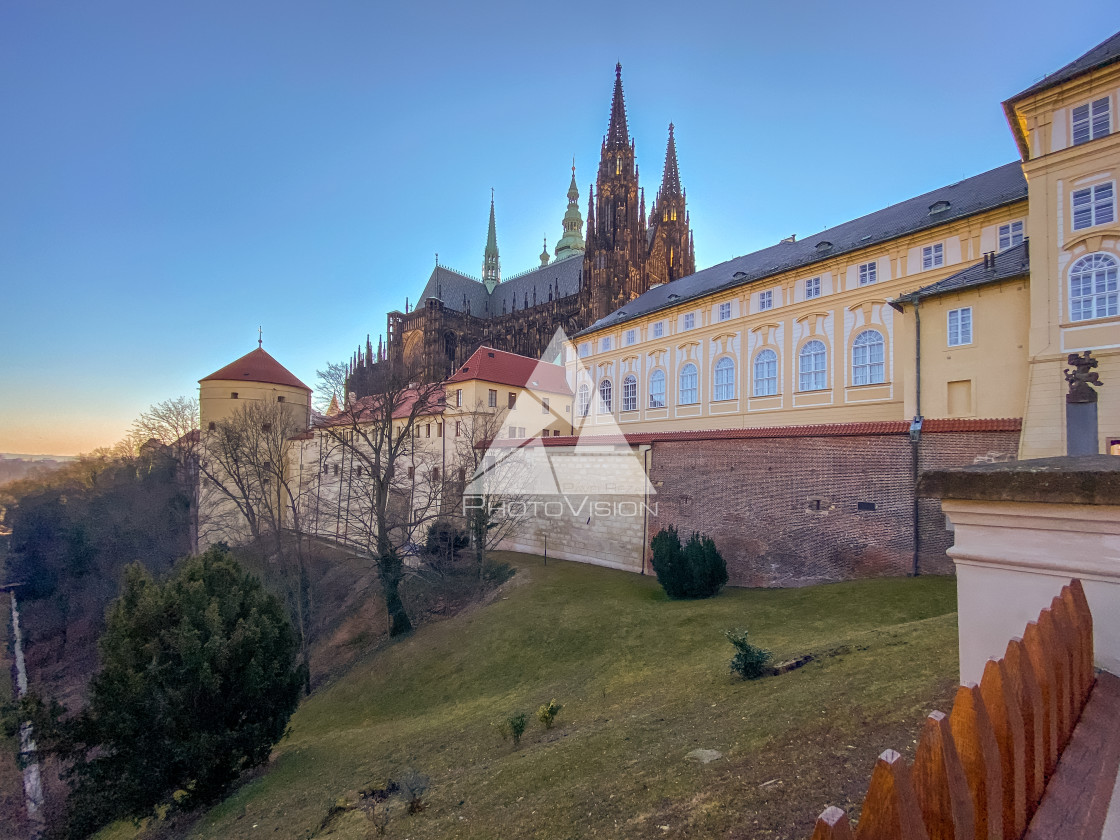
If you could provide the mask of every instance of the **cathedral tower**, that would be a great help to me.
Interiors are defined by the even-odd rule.
[[[650,245],[648,259],[649,280],[651,285],[665,283],[695,273],[695,257],[686,204],[686,193],[681,187],[674,136],[674,126],[670,122],[662,184],[650,212]]]
[[[584,300],[580,305],[596,321],[649,288],[645,265],[647,245],[643,203],[640,195],[634,143],[629,137],[621,77],[621,64],[617,64],[608,131],[601,146],[601,158],[595,187],[589,197],[589,212],[584,265]]]
[[[500,281],[500,262],[496,236],[495,213],[493,191],[492,193],[487,241],[484,252],[484,258],[482,270],[482,279],[488,293],[492,293]]]
[[[583,222],[578,203],[579,195],[575,174],[575,166],[573,161],[571,182],[567,193],[568,205],[563,218],[563,235],[556,245],[555,254],[557,261],[581,253],[586,249],[582,232]]]

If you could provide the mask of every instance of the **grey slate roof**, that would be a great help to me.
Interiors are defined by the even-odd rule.
[[[1006,101],[1011,102],[1061,84],[1083,74],[1115,62],[1120,61],[1120,31],[1073,61]]]
[[[974,265],[933,284],[918,289],[899,298],[899,302],[905,303],[915,294],[919,300],[960,290],[1028,275],[1030,270],[1029,253],[1029,241],[1025,241],[996,254],[993,265],[988,266],[983,262]]]
[[[617,324],[718,291],[762,280],[788,270],[811,265],[844,254],[1024,199],[1027,195],[1027,186],[1020,162],[1016,161],[790,243],[784,242],[728,261],[652,289],[584,330],[582,334]],[[949,202],[948,209],[931,214],[931,208],[939,202]]]
[[[578,293],[583,262],[582,253],[530,271],[501,282],[490,296],[481,281],[443,266],[438,266],[433,270],[417,304],[418,309],[430,298],[440,298],[448,309],[467,311],[465,301],[469,301],[471,314],[475,316],[499,315],[509,311],[524,309],[527,301],[529,306],[549,301],[550,287],[554,298]]]

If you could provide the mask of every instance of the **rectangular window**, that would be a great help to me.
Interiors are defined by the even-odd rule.
[[[208,427],[209,431],[215,431],[216,429],[216,423],[215,421],[211,421],[208,423]]]
[[[813,277],[815,278],[810,278],[805,281],[805,299],[813,299],[819,297],[821,294],[821,277]]]
[[[625,332],[624,337],[624,344],[627,346],[634,344],[637,340],[637,329],[630,329]]]
[[[542,413],[549,414],[549,397],[543,397],[541,402],[542,408]]]
[[[759,293],[758,304],[758,310],[761,311],[772,309],[773,305],[773,290],[767,290]]]
[[[461,466],[458,470],[458,483],[465,483],[466,479],[466,469]]]
[[[582,358],[587,357],[590,353],[590,342],[584,342],[579,345],[579,356]]]
[[[943,255],[943,245],[939,243],[938,244],[923,247],[923,270],[928,270],[935,267],[939,267],[944,264]]]
[[[1023,241],[1023,221],[1019,220],[999,227],[999,250],[1002,251],[1019,244]]]
[[[455,437],[462,437],[462,421],[456,421],[455,428]]]
[[[508,427],[508,436],[511,440],[517,437],[517,427],[512,425]]]
[[[653,338],[659,338],[663,337],[664,333],[664,322],[656,322],[653,326]]]
[[[972,343],[972,316],[971,307],[949,310],[948,315],[948,346],[968,345]]]
[[[277,402],[280,403],[284,403],[285,401],[285,397],[283,396],[277,396]]]
[[[508,392],[508,409],[512,410],[515,408],[517,395],[515,392]]]
[[[553,437],[557,437],[561,436],[561,432],[557,429],[558,430],[553,430],[553,434],[552,432]]]
[[[599,347],[600,351],[609,351],[611,348],[611,337],[605,337],[600,340],[600,345]]]
[[[415,479],[415,466],[409,466],[407,471],[407,475],[409,479]]]
[[[238,392],[231,392],[231,399],[235,399],[234,400],[238,399]]]
[[[497,393],[496,389],[488,389],[488,407],[493,408],[497,408]]]
[[[457,389],[456,394],[456,407],[462,407],[463,393],[462,389]]]
[[[683,325],[684,330],[690,330],[694,328],[695,322],[695,317],[694,313],[689,313],[684,315],[683,321],[684,327]]]
[[[859,265],[859,285],[864,286],[874,284],[877,279],[877,264],[874,262],[870,262]]]
[[[443,423],[436,423],[437,433],[437,437],[443,437]]]
[[[431,423],[427,423],[425,426],[425,432],[424,436],[427,438],[431,438]]]
[[[719,303],[719,321],[725,321],[731,319],[731,303],[729,302]]]
[[[1078,145],[1106,136],[1110,133],[1110,102],[1107,96],[1074,108],[1072,114],[1072,135],[1073,145]]]
[[[1073,229],[1077,230],[1113,222],[1115,218],[1114,205],[1114,184],[1110,182],[1072,192]]]

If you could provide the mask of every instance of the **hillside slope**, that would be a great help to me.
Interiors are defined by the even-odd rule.
[[[430,778],[422,812],[410,815],[399,796],[389,799],[388,838],[519,838],[647,837],[805,838],[815,816],[827,803],[858,809],[875,756],[888,746],[907,751],[929,709],[947,706],[956,682],[955,586],[951,578],[883,579],[791,590],[728,590],[709,602],[667,602],[654,579],[588,566],[513,555],[518,572],[492,604],[432,625],[356,664],[343,678],[308,699],[293,717],[290,736],[278,746],[268,770],[183,832],[195,838],[367,838],[376,833],[359,792],[417,773]],[[757,644],[773,649],[778,660],[813,651],[818,659],[791,673],[747,683],[730,678],[727,664],[733,651],[722,631],[747,626]],[[502,740],[494,724],[517,710],[529,713],[530,725],[519,747]],[[535,709],[553,697],[565,705],[552,731],[535,720]],[[696,748],[717,750],[723,756],[705,765],[686,756]],[[119,825],[102,834],[116,838],[134,833]]]

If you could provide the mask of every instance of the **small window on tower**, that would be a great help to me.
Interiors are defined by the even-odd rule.
[[[284,403],[285,401],[285,397],[281,395],[282,396],[277,396],[277,402],[280,403]]]
[[[230,398],[233,399],[238,399],[238,392],[232,392]]]

